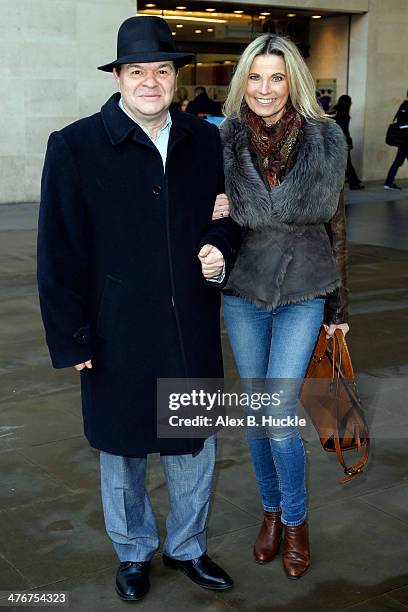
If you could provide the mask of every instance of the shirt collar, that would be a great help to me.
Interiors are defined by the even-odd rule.
[[[142,135],[146,136],[143,130],[119,107],[120,93],[116,92],[105,102],[101,109],[101,119],[110,141],[113,146],[119,145],[126,141],[132,133],[138,132]],[[169,138],[176,142],[181,138],[191,135],[197,131],[198,119],[192,115],[182,112],[173,106],[169,110],[172,121],[172,126],[169,132]]]
[[[124,113],[138,125],[144,132],[150,136],[150,133],[148,129],[144,126],[139,123],[127,110],[124,106],[121,98],[120,97],[118,104],[118,105]],[[161,129],[159,131],[156,138],[158,138],[166,129],[170,130],[172,124],[172,120],[170,112],[168,110],[165,123]]]

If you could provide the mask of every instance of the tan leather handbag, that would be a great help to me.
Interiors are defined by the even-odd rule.
[[[326,330],[322,327],[311,358],[306,373],[300,396],[300,400],[309,415],[318,434],[324,450],[328,452],[336,452],[338,460],[344,469],[345,476],[337,481],[342,484],[352,479],[361,472],[368,458],[370,445],[369,432],[355,382],[355,378],[350,356],[344,335],[340,329],[336,329],[334,335],[326,340]],[[356,464],[351,467],[347,467],[343,455],[344,451],[355,449],[359,451],[365,446],[364,453]]]

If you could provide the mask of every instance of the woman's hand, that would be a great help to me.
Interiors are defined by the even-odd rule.
[[[345,337],[349,330],[349,324],[345,323],[337,325],[333,324],[328,325],[324,324],[324,327],[326,331],[326,337],[327,339],[333,336],[334,333],[336,329],[340,329]]]
[[[229,208],[230,208],[228,196],[224,193],[217,195],[212,216],[212,220],[214,220],[229,216]]]

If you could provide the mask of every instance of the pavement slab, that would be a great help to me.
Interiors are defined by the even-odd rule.
[[[205,590],[190,582],[184,575],[163,567],[160,550],[152,560],[150,594],[137,604],[138,610],[161,612],[230,612],[284,612],[397,611],[408,610],[408,416],[406,405],[408,394],[408,231],[408,188],[395,194],[382,190],[382,185],[373,183],[360,192],[346,191],[349,245],[350,323],[349,344],[366,413],[374,437],[370,457],[364,473],[342,486],[337,481],[343,473],[334,454],[323,451],[314,428],[302,430],[306,453],[312,568],[300,581],[287,580],[280,557],[263,567],[254,562],[252,548],[261,523],[262,509],[244,432],[230,428],[219,432],[217,464],[208,530],[209,554],[231,574],[236,584],[229,592],[217,593]],[[69,591],[71,610],[91,612],[130,609],[113,591],[118,561],[105,531],[100,497],[99,452],[88,445],[83,433],[78,374],[72,369],[53,370],[44,340],[36,284],[35,250],[38,204],[0,205],[0,590]],[[163,541],[169,503],[160,458],[153,454],[148,460],[147,484]],[[237,374],[227,335],[223,327],[222,336],[226,377],[234,382]],[[356,453],[345,453],[347,461],[354,461]]]

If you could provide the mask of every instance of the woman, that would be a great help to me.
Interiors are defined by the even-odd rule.
[[[349,131],[350,117],[350,110],[352,102],[351,97],[347,95],[341,95],[338,100],[337,104],[332,108],[335,113],[334,118],[336,122],[341,128],[346,138],[347,144],[349,149],[348,154],[346,172],[346,178],[349,184],[350,189],[355,190],[364,189],[364,186],[360,180],[352,164],[350,151],[353,149],[353,142]]]
[[[262,379],[273,386],[273,379],[280,379],[278,389],[288,391],[278,407],[269,406],[270,414],[280,416],[294,413],[302,380],[322,323],[326,323],[327,336],[331,336],[337,327],[347,333],[347,294],[345,274],[345,224],[342,192],[347,156],[347,145],[341,129],[325,114],[316,101],[313,79],[295,45],[287,39],[266,33],[254,40],[246,49],[241,57],[231,83],[224,109],[226,117],[221,127],[224,152],[226,192],[230,200],[230,214],[243,228],[243,241],[236,263],[224,291],[224,317],[232,348],[241,378]],[[283,531],[283,564],[288,578],[299,578],[310,566],[310,558],[306,512],[305,455],[302,440],[297,429],[289,426],[262,430],[262,435],[248,433],[248,442],[264,510],[264,520],[254,547],[255,560],[260,563],[270,562],[278,552]]]

